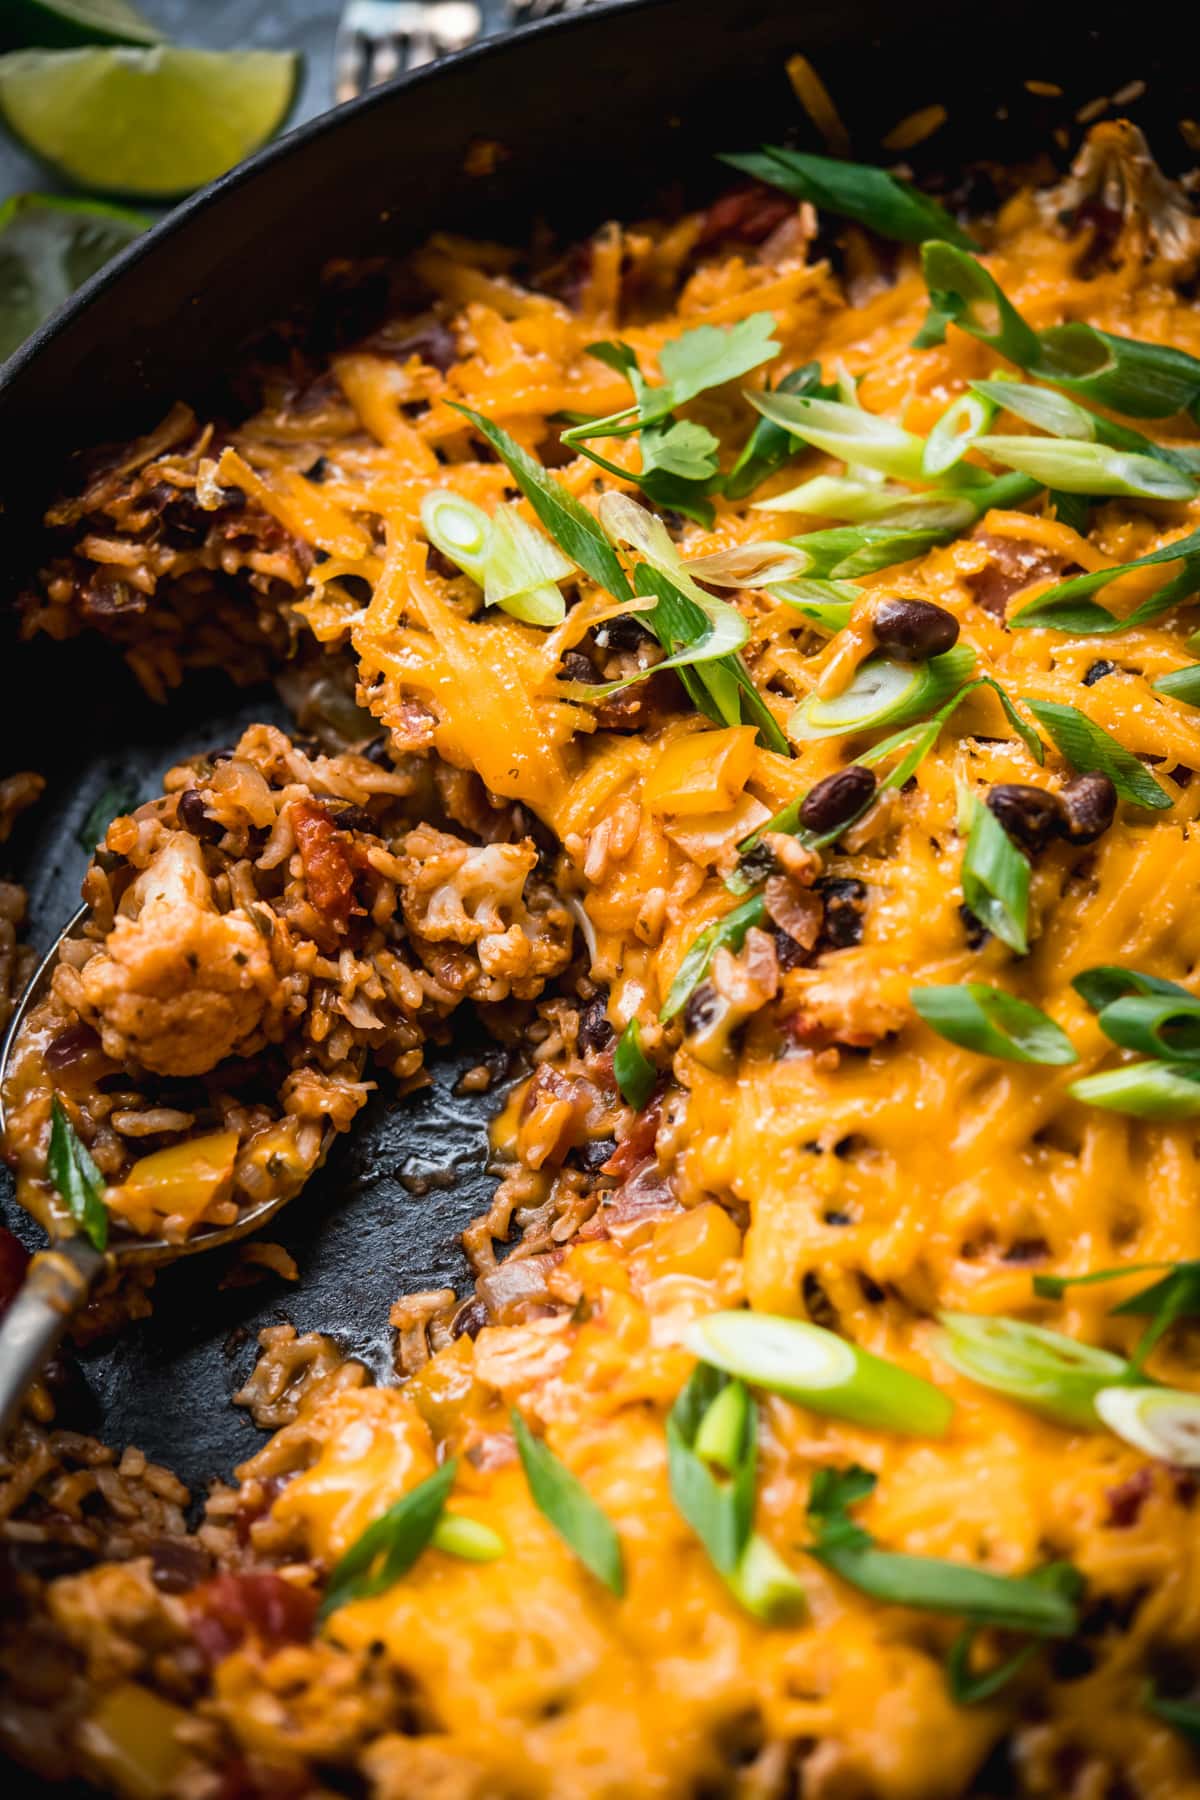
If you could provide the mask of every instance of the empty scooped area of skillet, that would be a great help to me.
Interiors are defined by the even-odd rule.
[[[94,1346],[80,1360],[88,1394],[72,1394],[68,1425],[97,1430],[112,1445],[132,1444],[173,1469],[195,1492],[250,1454],[264,1439],[230,1398],[253,1369],[260,1329],[287,1321],[301,1331],[320,1329],[386,1379],[393,1355],[388,1310],[400,1293],[447,1285],[462,1289],[467,1272],[458,1234],[489,1205],[495,1180],[486,1173],[488,1124],[497,1094],[455,1096],[457,1078],[495,1045],[469,1020],[445,1051],[430,1049],[431,1086],[399,1098],[389,1076],[305,1190],[260,1236],[287,1249],[300,1271],[295,1284],[259,1268],[252,1285],[221,1285],[239,1265],[238,1245],[184,1260],[157,1273],[151,1317],[128,1326],[113,1343]],[[159,792],[164,771],[192,753],[232,743],[251,722],[289,722],[273,689],[236,691],[219,672],[190,679],[165,708],[147,701],[113,649],[81,642],[7,649],[10,678],[0,727],[0,769],[36,768],[47,777],[47,791],[0,854],[3,869],[28,887],[33,943],[46,948],[77,905],[87,858],[80,833],[93,810],[107,796],[121,796],[113,810],[123,810]],[[0,1216],[32,1249],[42,1241],[38,1229],[14,1204],[8,1171],[0,1171]]]

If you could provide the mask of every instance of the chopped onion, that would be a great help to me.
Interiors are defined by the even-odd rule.
[[[707,1363],[816,1411],[873,1428],[941,1437],[948,1428],[953,1406],[931,1383],[901,1367],[873,1355],[830,1331],[805,1321],[744,1311],[725,1311],[697,1321],[688,1334],[688,1345]]]
[[[1095,1412],[1114,1434],[1148,1455],[1178,1467],[1191,1468],[1200,1467],[1200,1394],[1156,1386],[1110,1386],[1099,1391],[1095,1398]]]

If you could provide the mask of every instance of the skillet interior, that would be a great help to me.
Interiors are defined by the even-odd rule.
[[[36,524],[67,450],[149,425],[172,398],[192,398],[206,406],[245,337],[295,304],[327,258],[404,250],[436,226],[520,240],[539,214],[579,237],[604,215],[648,213],[673,188],[703,196],[720,185],[710,152],[806,128],[781,70],[786,55],[805,49],[832,88],[862,158],[877,155],[880,135],[916,106],[943,101],[951,121],[913,160],[920,173],[983,157],[1015,162],[1044,147],[1080,104],[1143,76],[1147,98],[1121,109],[1141,121],[1166,166],[1188,159],[1175,121],[1192,110],[1166,52],[1130,53],[1115,7],[1067,5],[1011,4],[1001,34],[971,42],[972,23],[951,0],[920,0],[900,17],[880,0],[810,6],[803,20],[787,0],[642,0],[481,49],[311,126],[187,207],[93,286],[90,297],[12,363],[0,385],[0,418],[6,450],[4,579],[12,586],[36,551]],[[268,1233],[297,1256],[302,1280],[216,1292],[220,1266],[199,1258],[160,1275],[155,1315],[84,1365],[111,1442],[134,1442],[196,1487],[249,1453],[258,1436],[227,1398],[250,1370],[256,1330],[281,1318],[330,1331],[381,1371],[391,1360],[387,1308],[401,1290],[463,1281],[456,1233],[487,1204],[486,1102],[455,1100],[450,1090],[469,1048],[434,1065],[435,1086],[399,1107],[383,1092],[306,1192]],[[74,908],[86,858],[74,835],[99,792],[124,779],[146,798],[178,757],[231,740],[250,719],[279,716],[273,695],[236,694],[218,678],[189,683],[165,711],[151,706],[110,651],[89,644],[18,646],[4,639],[0,770],[37,766],[50,777],[47,795],[8,848],[7,867],[29,886],[34,941],[44,944]],[[474,138],[495,139],[508,152],[486,179],[464,174],[463,155]],[[1063,98],[1028,93],[1027,79],[1062,84]]]

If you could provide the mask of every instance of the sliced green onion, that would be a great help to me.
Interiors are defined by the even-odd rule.
[[[850,1518],[847,1507],[872,1492],[876,1478],[856,1466],[846,1471],[820,1469],[813,1477],[807,1515],[815,1537],[808,1553],[852,1585],[882,1602],[965,1616],[972,1623],[1057,1637],[1071,1635],[1077,1625],[1077,1606],[1058,1584],[1048,1584],[1037,1574],[1025,1577],[1006,1576],[948,1560],[891,1552],[877,1548],[869,1535]]]
[[[1076,1099],[1099,1108],[1142,1118],[1166,1120],[1200,1115],[1200,1065],[1174,1064],[1155,1061],[1137,1063],[1083,1078],[1071,1084],[1067,1091]]]
[[[612,1523],[577,1478],[543,1441],[533,1436],[517,1408],[510,1409],[511,1424],[524,1473],[534,1502],[556,1532],[590,1572],[616,1595],[624,1592],[624,1571],[620,1541]]]
[[[825,632],[835,634],[847,625],[854,607],[862,597],[860,590],[845,583],[802,578],[773,586],[768,590],[771,596],[798,611],[808,623]]]
[[[980,923],[1016,953],[1023,955],[1028,951],[1027,928],[1030,866],[988,807],[975,801],[971,809],[971,822],[961,870],[963,901]]]
[[[724,483],[724,492],[731,499],[743,499],[787,461],[792,453],[792,440],[787,432],[767,419],[760,416],[746,445]],[[792,394],[814,393],[830,398],[836,397],[836,390],[822,386],[820,364],[813,361],[783,377],[777,385],[777,391]]]
[[[1096,1393],[1095,1410],[1107,1427],[1126,1442],[1148,1455],[1177,1467],[1200,1468],[1200,1395],[1158,1386],[1109,1386]]]
[[[1128,1364],[1127,1381],[1139,1375],[1153,1349],[1170,1328],[1181,1319],[1200,1316],[1200,1260],[1175,1264],[1153,1263],[1123,1265],[1073,1277],[1043,1275],[1034,1277],[1034,1292],[1041,1297],[1059,1298],[1071,1287],[1093,1285],[1152,1271],[1168,1270],[1164,1277],[1113,1308],[1112,1315],[1147,1317],[1150,1322],[1135,1346]]]
[[[623,1031],[613,1052],[613,1073],[623,1099],[636,1111],[641,1111],[648,1102],[657,1080],[656,1066],[645,1054],[642,1048],[638,1019],[631,1018]]]
[[[318,1617],[323,1620],[346,1603],[377,1595],[393,1586],[406,1574],[429,1543],[443,1513],[444,1504],[457,1473],[457,1460],[453,1458],[416,1486],[373,1522],[333,1567]]]
[[[984,686],[995,693],[1008,720],[1038,765],[1044,764],[1044,745],[1036,733],[1023,721],[1003,687],[990,676],[980,676],[965,684],[928,720],[922,723],[909,725],[873,746],[858,759],[872,766],[900,749],[906,753],[888,776],[885,785],[889,787],[902,787],[936,745],[941,729],[964,699]]]
[[[1117,1355],[1082,1344],[1065,1334],[1005,1317],[988,1317],[949,1312],[939,1315],[945,1332],[938,1347],[942,1356],[960,1374],[1060,1422],[1083,1429],[1095,1429],[1094,1399],[1099,1390],[1122,1380],[1130,1365]]]
[[[1074,391],[1102,406],[1133,417],[1164,418],[1191,407],[1200,395],[1200,361],[1174,348],[1111,335],[1087,324],[1075,322],[1035,333],[1008,300],[988,270],[950,241],[925,244],[921,258],[932,307],[939,320],[950,320],[1030,374]]]
[[[917,492],[891,484],[868,483],[843,476],[816,476],[781,495],[754,505],[763,511],[787,511],[853,523],[873,522],[901,529],[960,531],[973,522],[978,513],[970,498],[940,490]],[[806,541],[801,537],[796,546],[803,551]]]
[[[489,1526],[472,1518],[443,1511],[434,1528],[430,1541],[432,1547],[461,1559],[481,1563],[497,1560],[507,1552],[508,1546],[503,1538]]]
[[[1098,1020],[1101,1030],[1114,1042],[1124,1048],[1165,1061],[1194,1061],[1200,1058],[1200,999],[1192,997],[1133,995],[1116,1000],[1101,1011]]]
[[[718,949],[724,947],[735,953],[740,950],[751,927],[760,925],[765,917],[765,905],[761,896],[753,896],[702,930],[690,946],[679,966],[659,1016],[665,1024],[682,1011],[695,988],[704,978]]]
[[[599,523],[581,502],[499,426],[472,409],[455,402],[450,402],[498,453],[546,530],[571,562],[585,571],[597,584],[619,600],[631,600],[632,591],[617,556]]]
[[[1195,472],[1196,465],[1187,448],[1178,449],[1158,444],[1137,431],[1096,414],[1052,389],[1019,381],[994,380],[970,383],[973,390],[998,406],[1058,438],[1100,443],[1160,460],[1187,475]]]
[[[104,1179],[86,1146],[78,1136],[57,1094],[51,1099],[51,1127],[46,1170],[71,1216],[96,1250],[104,1251],[108,1245],[109,1215],[104,1199]]]
[[[1018,1062],[1065,1066],[1078,1060],[1072,1044],[1060,1027],[1038,1008],[1010,993],[983,983],[974,982],[958,985],[916,987],[909,991],[912,1003],[923,1020],[942,1036],[960,1046],[980,1054]]]
[[[695,1440],[707,1413],[727,1383],[727,1378],[714,1368],[699,1364],[671,1409],[666,1425],[669,1482],[674,1503],[704,1546],[716,1569],[728,1580],[737,1569],[751,1533],[756,1487],[756,1408],[747,1396],[743,1436],[735,1451],[732,1471],[727,1478],[718,1477],[696,1452]]]
[[[726,1578],[730,1589],[748,1613],[765,1625],[777,1625],[795,1621],[807,1611],[807,1594],[800,1580],[769,1543],[758,1532],[752,1532],[736,1567]]]
[[[1036,1636],[998,1664],[977,1673],[972,1673],[970,1659],[980,1628],[970,1625],[956,1639],[947,1659],[946,1675],[948,1690],[957,1705],[981,1704],[1003,1690],[1039,1652],[1040,1642]],[[1034,1571],[1027,1579],[1052,1588],[1073,1604],[1082,1597],[1085,1584],[1078,1570],[1067,1562],[1057,1562]]]
[[[104,788],[89,808],[75,834],[76,842],[90,856],[103,841],[109,825],[118,817],[130,812],[137,803],[139,789],[136,785],[123,782]]]
[[[1164,613],[1200,589],[1200,529],[1127,563],[1073,577],[1026,603],[1006,621],[1010,627],[1025,628],[1052,627],[1079,635],[1101,635],[1133,628]],[[1091,603],[1089,596],[1134,570],[1174,563],[1181,562],[1181,571],[1125,618],[1117,618],[1101,606]]]
[[[1154,691],[1191,706],[1200,707],[1200,664],[1194,664],[1161,676],[1152,683]]]
[[[828,699],[812,693],[792,712],[788,727],[792,735],[806,741],[900,724],[918,718],[941,705],[949,694],[962,685],[975,663],[975,653],[961,644],[923,664],[900,663],[882,656],[872,656],[859,665],[851,682],[841,693]]]
[[[982,264],[949,241],[925,243],[922,250],[922,267],[931,302],[938,313],[1021,367],[1032,367],[1039,358],[1038,339]]]
[[[1061,492],[1101,496],[1126,496],[1162,500],[1181,500],[1193,497],[1197,491],[1196,483],[1187,475],[1154,458],[1101,444],[1024,435],[1018,436],[989,435],[978,438],[975,447],[1004,466],[1018,470]]]
[[[743,1311],[724,1311],[700,1319],[689,1331],[687,1342],[701,1359],[751,1384],[779,1394],[820,1414],[846,1419],[869,1428],[926,1436],[945,1436],[953,1406],[934,1385],[905,1369],[878,1357],[830,1331],[806,1321]]]
[[[1093,1012],[1099,1013],[1118,999],[1130,994],[1175,996],[1190,1001],[1193,997],[1189,990],[1174,982],[1114,965],[1101,965],[1082,972],[1072,980],[1072,986]]]
[[[793,544],[762,540],[738,545],[685,562],[680,565],[694,581],[735,588],[767,588],[795,577],[803,571],[807,559]]]
[[[948,541],[955,534],[942,528],[920,529],[887,525],[863,525],[853,527],[839,526],[809,533],[795,540],[808,559],[806,574],[820,578],[854,579],[921,556],[931,548]]]
[[[1196,1745],[1200,1745],[1200,1705],[1193,1701],[1173,1699],[1158,1695],[1153,1685],[1149,1685],[1144,1701],[1146,1710],[1178,1731]]]
[[[868,467],[890,476],[915,480],[921,479],[924,440],[891,421],[854,406],[804,395],[788,395],[777,390],[760,392],[746,391],[746,399],[765,417],[789,432],[792,436],[833,457]]]
[[[977,389],[960,395],[940,418],[926,440],[921,471],[926,478],[934,479],[956,465],[990,427],[996,411],[995,405]]]
[[[1110,734],[1073,706],[1025,698],[1025,702],[1049,734],[1064,759],[1078,772],[1099,772],[1108,776],[1120,797],[1134,804],[1156,810],[1170,808],[1174,801],[1139,760]]]
[[[552,627],[565,617],[565,602],[556,582],[575,573],[574,566],[548,537],[527,523],[515,506],[500,507],[492,519],[492,536],[484,573],[484,603],[501,607],[516,618],[541,626]]]
[[[828,212],[846,217],[885,238],[919,244],[933,237],[971,248],[974,242],[943,207],[916,188],[878,168],[775,146],[765,146],[757,153],[727,154],[720,159],[734,168]]]
[[[429,541],[481,587],[484,583],[492,533],[492,520],[482,508],[449,490],[433,490],[423,497],[420,509],[422,527]]]
[[[703,1461],[729,1474],[736,1472],[743,1454],[752,1402],[747,1387],[741,1381],[730,1381],[718,1392],[705,1411],[696,1430],[692,1448]]]

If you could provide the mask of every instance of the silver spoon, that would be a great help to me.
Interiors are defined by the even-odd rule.
[[[233,1225],[203,1230],[181,1243],[136,1236],[100,1252],[81,1233],[67,1236],[32,1256],[21,1288],[0,1321],[0,1447],[15,1422],[24,1396],[56,1349],[76,1312],[82,1309],[102,1271],[122,1266],[155,1265],[224,1245],[244,1237],[272,1218],[295,1195],[285,1191],[247,1208]],[[11,1057],[26,1017],[47,991],[63,941],[79,935],[89,913],[85,905],[72,918],[39,965],[20,1000],[0,1049],[0,1138],[6,1127],[3,1096]],[[329,1125],[323,1138],[316,1166],[320,1166],[336,1133]]]

